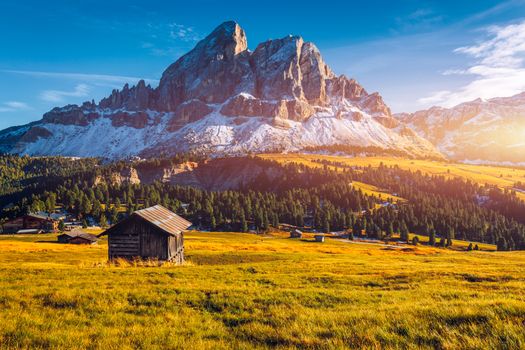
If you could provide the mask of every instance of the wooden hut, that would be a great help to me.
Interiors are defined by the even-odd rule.
[[[292,229],[294,230],[290,231],[290,238],[302,238],[303,233],[301,233],[303,232],[297,229]]]
[[[17,233],[21,230],[37,230],[37,232],[56,232],[58,225],[58,221],[52,219],[52,218],[36,214],[27,214],[5,222],[2,226],[4,233]]]
[[[95,244],[99,241],[98,236],[87,233],[82,233],[78,235],[71,238],[68,243],[71,244],[86,244],[90,245]]]
[[[109,259],[122,258],[131,260],[136,259],[153,259],[161,261],[173,261],[181,264],[184,260],[184,246],[183,233],[193,224],[160,205],[157,205],[152,207],[136,211],[127,218],[102,233],[98,236],[108,235]]]
[[[97,236],[92,234],[87,233],[80,229],[77,228],[69,232],[66,232],[62,234],[57,236],[58,243],[81,244],[96,244],[99,240]]]

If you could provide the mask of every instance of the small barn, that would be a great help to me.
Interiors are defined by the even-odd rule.
[[[45,232],[56,232],[58,225],[58,221],[52,219],[52,218],[36,214],[27,214],[5,222],[2,226],[4,233],[16,233],[21,230],[35,230]]]
[[[181,263],[184,261],[184,232],[193,224],[160,205],[159,205],[133,212],[129,217],[113,226],[98,236],[108,235],[109,259],[123,258],[131,260],[139,258],[142,259],[153,259],[163,261],[170,261]]]
[[[303,234],[303,232],[297,229],[292,229],[294,230],[290,231],[290,238],[302,238]]]
[[[71,238],[68,243],[71,244],[85,244],[90,245],[95,244],[98,242],[99,238],[95,235],[94,235],[87,233],[82,233],[78,235]]]
[[[99,240],[97,236],[92,234],[87,233],[82,230],[77,228],[69,232],[66,232],[62,234],[57,236],[58,243],[81,244],[96,244]]]

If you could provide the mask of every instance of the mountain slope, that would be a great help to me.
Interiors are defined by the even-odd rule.
[[[401,114],[395,115],[399,120],[413,128],[419,135],[428,139],[441,151],[451,158],[462,161],[483,163],[516,163],[525,164],[525,92],[511,97],[483,100],[479,99],[459,105],[449,109],[436,107],[410,114]]]
[[[253,52],[248,50],[246,35],[236,22],[226,22],[219,26],[193,49],[166,69],[157,88],[147,87],[143,80],[131,88],[126,85],[98,103],[87,102],[80,106],[72,105],[54,109],[44,115],[43,119],[30,125],[0,131],[0,151],[35,155],[99,156],[115,159],[136,155],[145,156],[176,153],[191,150],[218,155],[244,154],[248,152],[293,151],[306,147],[339,144],[378,147],[399,150],[414,156],[441,156],[431,144],[395,119],[378,93],[370,94],[353,79],[335,75],[323,60],[318,48],[297,36],[289,36],[259,44]]]

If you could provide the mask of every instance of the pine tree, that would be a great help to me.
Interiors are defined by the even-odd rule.
[[[241,212],[240,224],[241,228],[241,232],[248,232],[249,228],[248,229],[248,224],[245,217],[244,211]]]
[[[448,247],[452,246],[453,243],[452,239],[454,238],[454,230],[453,228],[449,228],[447,233],[446,240],[446,246]]]
[[[214,215],[211,215],[210,220],[210,228],[212,231],[216,229],[217,223],[216,225],[216,220]]]
[[[113,225],[117,223],[118,219],[118,214],[119,216],[118,210],[116,206],[112,206],[109,211],[109,218],[111,222]]]
[[[360,237],[362,232],[361,233],[362,229],[361,226],[358,220],[356,220],[353,226],[352,231],[353,235],[356,237]]]
[[[388,226],[387,235],[388,237],[392,237],[393,233],[394,233],[393,226],[392,222],[390,222]]]
[[[102,228],[106,228],[108,226],[106,216],[103,214],[101,214],[99,222],[100,227]]]
[[[431,228],[429,234],[429,240],[428,244],[431,246],[435,246],[436,242],[436,234],[435,229]]]
[[[403,221],[402,221],[399,228],[400,236],[400,240],[403,241],[408,242],[409,238],[409,231],[405,222]]]
[[[325,217],[324,220],[323,228],[323,232],[328,233],[330,233],[330,223],[328,217]]]
[[[268,216],[266,211],[264,211],[263,218],[262,227],[263,225],[263,229],[266,233],[269,229],[269,223]]]

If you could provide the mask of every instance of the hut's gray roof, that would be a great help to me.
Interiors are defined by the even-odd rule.
[[[192,225],[192,223],[179,216],[161,205],[156,205],[151,207],[139,210],[132,213],[129,217],[106,230],[99,235],[99,237],[106,235],[112,232],[132,218],[137,216],[169,235],[175,236],[180,234]]]
[[[89,241],[94,242],[98,241],[98,237],[95,235],[87,233],[81,233],[77,235],[70,238],[78,238],[76,237],[82,238]]]
[[[155,205],[155,206],[140,210],[134,212],[133,215],[137,215],[166,232],[172,235],[176,235],[180,233],[190,227],[192,223],[179,216],[166,208],[160,205]]]
[[[58,236],[65,236],[69,237],[69,239],[80,237],[89,241],[93,242],[98,241],[98,237],[95,235],[87,233],[80,229],[75,229],[75,230],[68,232],[66,232]]]

